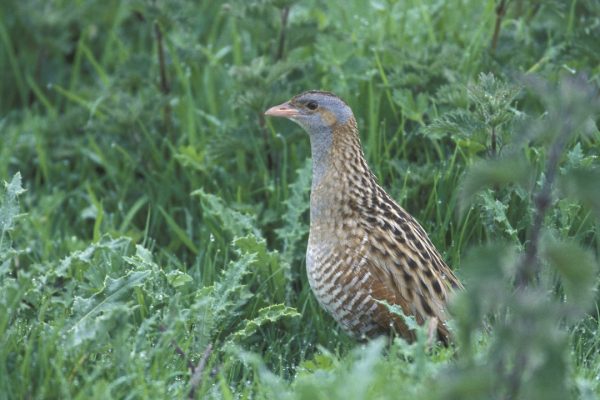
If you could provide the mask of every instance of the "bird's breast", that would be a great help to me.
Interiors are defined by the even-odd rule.
[[[311,222],[306,261],[308,278],[312,290],[320,304],[338,321],[346,331],[357,336],[367,335],[377,328],[373,316],[378,304],[372,296],[371,283],[373,279],[369,270],[365,268],[368,240],[366,233],[345,224],[337,224],[332,221],[321,221],[315,223]]]

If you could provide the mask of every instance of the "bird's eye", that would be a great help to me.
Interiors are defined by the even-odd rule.
[[[309,101],[306,105],[306,107],[310,110],[315,110],[319,107],[318,106],[317,102],[313,101]]]

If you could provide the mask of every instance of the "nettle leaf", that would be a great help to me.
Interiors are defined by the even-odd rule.
[[[247,321],[244,327],[236,332],[231,336],[231,340],[238,341],[248,338],[257,332],[259,328],[265,325],[274,323],[284,318],[296,318],[301,316],[295,308],[286,306],[283,304],[276,304],[260,309],[257,317]]]
[[[484,124],[480,120],[475,118],[471,112],[464,110],[453,110],[436,119],[427,126],[422,129],[423,134],[434,139],[440,139],[448,135],[452,137],[456,140],[467,137],[472,137],[479,133],[485,132],[486,128]],[[485,146],[481,145],[479,150],[485,149]]]
[[[532,169],[524,159],[519,157],[507,158],[500,159],[481,161],[471,166],[464,176],[461,183],[461,189],[459,197],[460,211],[464,212],[475,194],[481,190],[493,186],[498,186],[503,187],[511,184],[515,184],[525,186],[531,181],[532,175]]]
[[[594,297],[597,282],[598,268],[598,263],[591,251],[583,248],[578,243],[571,241],[560,241],[546,235],[542,243],[543,247],[542,254],[544,258],[559,274],[565,292],[566,302],[578,308],[587,309]]]
[[[559,179],[558,185],[562,193],[567,196],[582,202],[585,206],[590,208],[599,219],[600,217],[600,168],[575,168],[568,171],[563,175]]]
[[[332,41],[329,37],[320,35],[315,46],[316,54],[317,59],[324,65],[343,65],[356,51],[356,45],[349,41],[341,40]]]
[[[469,99],[475,106],[478,116],[486,126],[495,127],[507,122],[511,120],[514,116],[510,106],[520,91],[520,88],[497,79],[492,73],[486,74],[480,74],[478,82],[467,87],[467,92]]]
[[[69,331],[69,338],[68,345],[74,347],[79,345],[88,340],[94,340],[110,331],[111,323],[118,319],[124,315],[128,315],[132,310],[128,297],[131,297],[133,288],[141,286],[147,278],[151,275],[151,271],[133,271],[124,276],[115,279],[107,277],[103,288],[95,294],[87,298],[77,296],[74,301],[72,309],[74,316],[72,320],[72,325]]]
[[[486,225],[492,234],[503,233],[509,236],[515,243],[519,243],[518,230],[513,227],[507,215],[508,203],[505,198],[504,201],[495,198],[493,191],[489,189],[478,194],[478,198],[481,202],[480,206],[484,214],[483,216],[486,221]]]
[[[566,157],[566,168],[573,168],[592,167],[594,162],[599,159],[597,155],[585,155],[582,149],[581,142],[578,141],[573,148],[568,151]]]

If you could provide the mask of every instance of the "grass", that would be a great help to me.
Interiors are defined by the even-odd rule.
[[[127,2],[7,0],[0,5],[0,69],[5,72],[0,97],[0,179],[8,183],[0,197],[0,398],[524,398],[594,398],[600,395],[596,282],[600,236],[598,112],[600,9],[594,0],[532,2],[508,0],[495,49],[491,49],[499,1],[350,1],[340,5],[327,2]],[[427,350],[424,341],[361,344],[346,336],[321,309],[309,289],[304,267],[310,180],[310,147],[306,135],[288,122],[264,119],[264,110],[306,89],[331,89],[347,101],[357,116],[368,162],[387,191],[420,222],[469,290],[454,304],[456,348]],[[520,290],[512,286],[528,254],[539,279]],[[540,207],[539,196],[553,166],[552,180],[548,208]],[[541,227],[534,228],[541,211]]]

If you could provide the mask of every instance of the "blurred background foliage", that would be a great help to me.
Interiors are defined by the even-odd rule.
[[[353,1],[341,2],[274,0],[211,2],[183,1],[3,0],[0,8],[0,177],[6,184],[0,195],[0,398],[256,398],[593,399],[600,395],[600,369],[597,296],[600,202],[600,148],[598,91],[600,84],[600,3],[596,0],[467,0]],[[304,267],[310,173],[308,138],[296,125],[264,119],[264,109],[307,89],[331,90],[346,100],[356,113],[368,162],[384,187],[420,221],[468,289],[453,304],[456,347],[429,349],[423,338],[410,346],[402,341],[358,343],[347,337],[320,309],[308,288]]]

